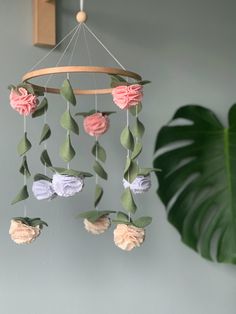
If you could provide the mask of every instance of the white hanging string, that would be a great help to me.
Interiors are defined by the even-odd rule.
[[[83,11],[84,11],[84,0],[80,0],[80,10]]]
[[[77,37],[76,38],[72,51],[68,64],[69,67],[72,63],[73,57],[75,52],[75,48],[76,49],[80,34],[81,30],[81,24],[79,24]]]
[[[30,70],[31,71],[33,70],[39,65],[48,57],[50,57],[48,56],[52,54],[51,53],[69,37],[78,26],[77,24],[69,33],[67,33],[65,37],[52,49],[44,56],[40,60],[36,62]]]
[[[24,131],[24,135],[27,131],[26,120],[26,116],[25,115],[23,119]],[[26,186],[27,181],[26,172],[24,168],[23,181],[24,186]],[[26,203],[24,200],[24,215],[26,218],[27,214]]]
[[[122,69],[126,70],[126,69],[119,61],[111,52],[102,42],[94,33],[84,22],[83,26],[84,25],[88,31],[98,42],[107,52],[113,59]]]

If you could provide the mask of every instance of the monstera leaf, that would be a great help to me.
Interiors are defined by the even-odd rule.
[[[153,165],[163,170],[157,173],[159,184],[158,195],[166,207],[170,223],[176,227],[180,234],[183,242],[201,254],[204,258],[220,262],[236,264],[236,104],[230,108],[228,119],[229,125],[226,129],[211,110],[195,105],[184,106],[177,110],[169,124],[161,129],[157,137],[155,149],[157,154]]]

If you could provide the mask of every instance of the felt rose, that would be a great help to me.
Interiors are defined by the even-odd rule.
[[[11,223],[9,233],[13,241],[18,244],[29,244],[32,242],[40,235],[41,231],[40,226],[37,226],[33,227],[26,224],[18,220],[13,220],[12,218]]]
[[[57,173],[53,175],[52,184],[52,186],[57,195],[64,197],[69,197],[74,195],[82,190],[84,185],[84,181],[82,177],[78,177],[66,175],[62,175]]]
[[[135,85],[123,86],[123,85],[115,87],[112,91],[113,99],[114,103],[121,109],[128,109],[133,106],[137,105],[138,103],[142,101],[143,95],[143,89],[142,85],[137,84],[133,84]]]
[[[110,218],[106,215],[105,215],[101,217],[94,222],[93,223],[88,220],[89,219],[84,219],[84,225],[86,230],[91,233],[95,235],[101,234],[103,233],[110,227],[111,223]]]
[[[51,182],[47,180],[38,180],[33,183],[32,190],[34,195],[37,200],[52,200],[56,195]]]
[[[36,109],[38,104],[38,100],[36,96],[32,94],[28,93],[28,92],[25,88],[21,87],[22,88],[15,89],[11,89],[10,98],[10,103],[11,107],[22,115],[27,116],[34,112]]]
[[[85,132],[91,136],[95,136],[97,137],[103,134],[108,130],[109,126],[109,119],[107,115],[99,112],[98,112],[96,113],[95,113],[85,117],[84,120],[83,124]]]
[[[140,193],[147,192],[151,187],[151,176],[149,175],[145,176],[141,175],[143,176],[137,176],[132,183],[129,183],[127,180],[123,179],[123,184],[124,188],[128,188],[129,187],[133,193],[138,194],[142,194]]]
[[[143,228],[139,228],[132,225],[120,224],[119,223],[114,231],[114,239],[115,245],[119,247],[121,249],[126,251],[130,251],[135,248],[140,246],[144,241],[145,237],[145,231]]]

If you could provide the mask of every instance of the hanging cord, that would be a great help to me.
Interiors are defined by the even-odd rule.
[[[107,52],[113,59],[122,69],[126,70],[126,69],[118,60],[111,52],[102,42],[93,32],[86,24],[83,24],[87,30],[98,42]]]
[[[77,37],[76,38],[72,51],[68,64],[69,67],[72,63],[73,58],[78,42],[80,36],[81,28],[81,24],[79,24]]]
[[[27,131],[27,128],[26,117],[25,115],[23,119],[23,123],[24,135]],[[27,215],[27,210],[26,201],[23,202],[24,213],[24,217],[28,216]],[[27,181],[26,171],[24,171],[23,182],[24,186],[26,185]]]
[[[84,11],[84,0],[80,0],[80,11]]]

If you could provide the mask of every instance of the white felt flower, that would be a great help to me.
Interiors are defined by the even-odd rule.
[[[145,192],[147,192],[151,187],[151,178],[150,174],[146,176],[141,175],[136,177],[136,179],[131,183],[130,184],[127,180],[123,179],[123,184],[124,188],[128,188],[129,187],[133,193],[138,194]]]
[[[32,190],[34,195],[37,200],[49,200],[53,199],[56,195],[51,182],[47,180],[38,180],[33,183]]]
[[[110,226],[111,225],[111,221],[109,217],[106,215],[101,217],[94,222],[93,223],[88,220],[89,219],[84,219],[84,225],[86,230],[91,233],[95,235],[101,234],[105,232]]]
[[[53,188],[57,195],[64,197],[69,197],[74,195],[82,190],[84,185],[84,181],[83,178],[79,177],[64,175],[62,175],[57,173],[53,175],[53,177],[52,184]]]

